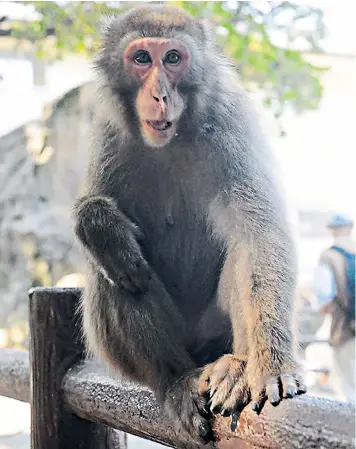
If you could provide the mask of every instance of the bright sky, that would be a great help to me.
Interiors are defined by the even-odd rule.
[[[356,4],[355,0],[313,0],[309,4],[318,7],[324,11],[324,19],[330,35],[325,40],[324,45],[326,51],[330,52],[341,53],[356,54],[356,37],[355,30]],[[300,3],[302,2],[294,1],[294,3]]]

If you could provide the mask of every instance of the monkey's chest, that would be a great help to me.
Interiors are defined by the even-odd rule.
[[[132,218],[140,227],[145,237],[142,243],[142,250],[148,262],[154,269],[183,314],[188,315],[192,319],[199,315],[216,294],[219,274],[224,254],[222,249],[212,237],[212,233],[206,218],[204,206],[199,200],[194,193],[182,189],[178,191],[168,188],[164,190],[160,189],[154,190],[151,185],[151,198],[146,197],[146,201],[142,201],[145,193],[132,209]]]
[[[219,275],[224,255],[223,249],[212,237],[212,233],[207,220],[207,210],[215,193],[214,178],[205,163],[199,163],[185,154],[180,154],[175,160],[164,161],[146,158],[139,164],[132,164],[120,177],[121,188],[119,206],[140,228],[145,236],[141,244],[143,252],[148,262],[152,266],[181,311],[192,319],[215,297]],[[192,150],[189,154],[196,154]]]
[[[209,303],[215,295],[218,283],[218,275],[220,271],[222,260],[222,251],[212,239],[211,234],[206,223],[192,211],[186,210],[184,216],[174,213],[174,209],[167,212],[162,219],[162,226],[146,228],[147,241],[143,243],[143,251],[148,261],[153,267],[182,312],[188,313],[192,316],[197,313]]]

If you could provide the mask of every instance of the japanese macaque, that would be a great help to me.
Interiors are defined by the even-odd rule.
[[[88,258],[87,286],[82,301],[84,331],[88,347],[128,378],[151,387],[171,418],[197,441],[206,442],[213,438],[211,424],[212,412],[237,416],[249,402],[257,413],[267,399],[275,405],[285,398],[306,392],[293,352],[292,315],[296,278],[295,254],[285,215],[285,207],[274,173],[270,153],[249,100],[241,87],[234,67],[220,54],[211,38],[212,30],[208,24],[192,17],[179,8],[167,5],[146,5],[136,7],[108,22],[104,28],[102,48],[96,60],[98,75],[98,98],[94,129],[93,160],[90,166],[87,192],[75,205],[75,230]]]

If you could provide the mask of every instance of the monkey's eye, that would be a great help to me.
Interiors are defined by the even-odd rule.
[[[142,65],[147,64],[148,64],[152,61],[148,52],[143,50],[140,50],[135,53],[134,58],[135,63]]]
[[[179,52],[175,50],[172,50],[167,53],[165,57],[164,62],[173,65],[175,65],[179,63],[181,58]]]

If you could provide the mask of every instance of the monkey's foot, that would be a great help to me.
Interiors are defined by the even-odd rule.
[[[251,386],[252,396],[252,409],[259,414],[267,400],[273,405],[275,406],[279,404],[283,398],[292,398],[307,392],[307,388],[302,378],[298,373],[292,372],[286,372],[276,376],[261,376],[253,389]]]
[[[201,370],[197,371],[185,376],[181,378],[168,390],[164,404],[164,408],[173,423],[175,423],[177,432],[184,431],[190,435],[196,441],[205,444],[214,440],[212,429],[210,421],[212,417],[208,407],[206,398],[199,394],[199,377]]]
[[[216,362],[206,366],[201,376],[199,388],[202,395],[206,395],[210,397],[210,408],[213,413],[220,413],[224,416],[233,415],[232,429],[236,428],[238,416],[250,400],[250,394],[244,373],[246,364],[245,360],[243,360],[233,355],[225,355]]]

